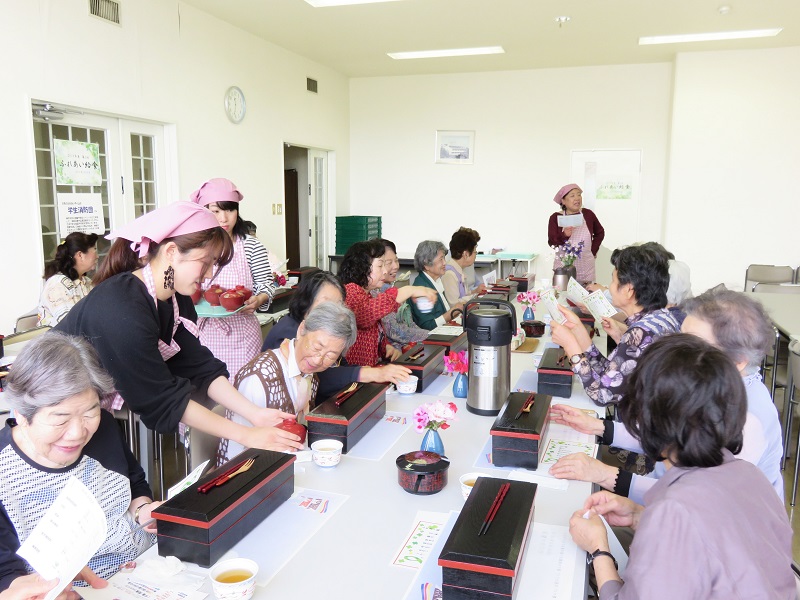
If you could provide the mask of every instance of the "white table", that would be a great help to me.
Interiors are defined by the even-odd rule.
[[[477,470],[474,463],[488,437],[494,417],[483,417],[467,412],[464,399],[454,399],[459,407],[458,420],[442,434],[446,453],[450,461],[447,486],[438,494],[423,496],[409,494],[398,485],[395,461],[399,455],[420,448],[421,436],[410,427],[380,460],[366,460],[345,455],[336,469],[322,469],[311,463],[296,464],[295,486],[350,496],[331,518],[276,575],[266,587],[256,587],[256,600],[317,597],[333,600],[356,597],[402,599],[417,575],[416,571],[391,565],[392,558],[411,528],[418,511],[448,512],[461,509],[463,502],[458,479],[462,474]],[[540,486],[537,493],[534,523],[565,525],[591,492],[591,483],[569,482],[567,490],[556,490]],[[435,398],[424,394],[405,396],[393,394],[387,397],[387,410],[411,414],[416,407]],[[581,600],[586,598],[585,564],[577,564],[571,583],[570,600]],[[512,354],[512,382],[516,382],[521,372],[534,368],[534,354]],[[574,378],[572,398],[556,400],[576,406],[595,408],[584,392],[579,380]],[[509,471],[485,470],[489,476],[503,476]],[[273,549],[281,540],[263,539],[263,543]],[[451,395],[449,384],[440,394],[440,399]],[[544,339],[537,350],[540,354],[544,347]]]

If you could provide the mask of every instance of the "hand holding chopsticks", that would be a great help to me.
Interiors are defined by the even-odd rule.
[[[488,532],[488,530],[492,523],[494,518],[503,502],[506,495],[510,487],[510,483],[507,482],[502,484],[495,498],[479,531],[478,535],[481,536]]]

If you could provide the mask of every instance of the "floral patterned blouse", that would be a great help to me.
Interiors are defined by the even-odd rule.
[[[89,293],[92,287],[91,279],[84,275],[75,281],[60,273],[47,279],[41,294],[38,309],[38,326],[55,326],[61,321],[75,304]]]
[[[622,386],[626,376],[630,374],[635,367],[643,351],[661,336],[680,331],[680,325],[673,314],[668,309],[659,309],[646,313],[638,313],[625,320],[629,328],[622,336],[618,345],[606,359],[593,343],[578,364],[573,366],[573,370],[580,378],[587,394],[596,405],[618,404],[622,398]]]

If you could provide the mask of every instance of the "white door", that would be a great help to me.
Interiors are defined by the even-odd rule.
[[[328,215],[328,153],[322,150],[314,149],[308,149],[308,167],[309,195],[308,199],[309,231],[308,243],[310,262],[310,266],[317,266],[324,269],[327,265],[326,238],[326,231]]]
[[[32,125],[34,134],[42,243],[42,263],[52,260],[57,246],[71,231],[60,231],[57,195],[65,193],[98,193],[101,198],[105,233],[155,208],[166,186],[165,149],[163,126],[92,114],[78,114],[68,111],[58,120],[47,120],[34,116]],[[57,181],[54,151],[54,140],[69,140],[97,144],[101,175],[100,185],[62,185]],[[104,255],[111,243],[101,237],[98,243],[99,254]]]

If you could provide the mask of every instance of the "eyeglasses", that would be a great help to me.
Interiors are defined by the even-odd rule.
[[[322,360],[322,364],[329,367],[336,363],[340,360],[340,354],[335,352],[325,352],[323,348],[313,346],[309,341],[305,345],[305,349],[309,357]]]

